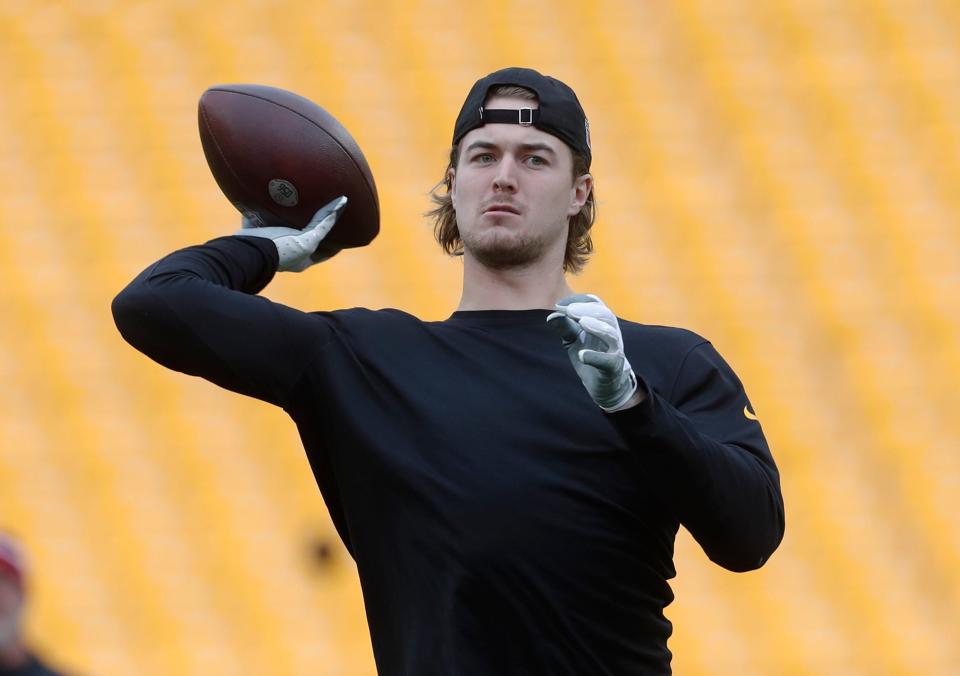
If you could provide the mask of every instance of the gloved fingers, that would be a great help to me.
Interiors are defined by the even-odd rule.
[[[621,351],[622,345],[622,337],[619,328],[612,326],[603,320],[588,316],[582,318],[579,323],[582,328],[589,334],[599,339],[605,346],[608,352],[613,351]]]
[[[592,294],[576,294],[562,299],[556,303],[557,310],[561,310],[572,303],[578,303],[598,302],[596,301],[602,302],[598,297]]]
[[[347,201],[347,197],[341,196],[318,210],[308,225],[297,238],[304,248],[307,255],[314,253],[324,238],[335,224],[340,212]]]
[[[601,302],[576,302],[569,305],[566,311],[567,315],[578,320],[584,317],[591,317],[603,320],[608,324],[613,325],[617,324],[616,318],[612,310]]]
[[[586,349],[578,351],[578,358],[584,364],[595,367],[609,374],[618,374],[622,369],[623,356],[616,354],[611,354]]]
[[[317,236],[317,244],[326,235],[333,226],[348,201],[346,196],[340,196],[325,205],[315,213],[310,222],[304,230],[304,232],[310,232]]]
[[[565,347],[577,341],[580,337],[580,326],[561,312],[554,312],[547,317],[546,322],[553,330],[557,332],[563,342]]]

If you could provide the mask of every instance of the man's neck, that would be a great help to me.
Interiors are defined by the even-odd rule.
[[[552,264],[548,261],[539,261],[528,267],[518,269],[496,270],[485,267],[465,253],[463,260],[464,266],[463,290],[457,311],[502,309],[507,310],[518,310],[539,308],[552,310],[557,300],[574,293],[567,284],[561,264]]]

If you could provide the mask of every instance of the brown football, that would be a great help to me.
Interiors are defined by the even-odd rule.
[[[303,229],[318,209],[341,194],[348,197],[348,205],[323,243],[323,248],[330,250],[368,245],[379,232],[379,207],[377,190],[370,168],[359,146],[342,124],[320,106],[301,96],[279,88],[249,84],[228,84],[211,87],[200,97],[198,114],[201,143],[209,166],[221,190],[240,212],[260,226],[282,226]]]

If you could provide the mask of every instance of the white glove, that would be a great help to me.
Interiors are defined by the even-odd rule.
[[[616,315],[596,296],[579,294],[562,299],[556,305],[557,312],[550,314],[546,321],[560,336],[573,366],[591,397],[604,411],[613,412],[621,409],[630,401],[638,387],[636,377],[631,366],[624,353],[622,335]]]
[[[317,211],[308,225],[302,230],[284,227],[258,227],[244,215],[242,219],[243,228],[233,234],[237,236],[252,236],[272,239],[279,253],[278,271],[302,272],[314,264],[330,258],[341,249],[320,246],[323,238],[329,233],[347,202],[347,198],[342,196],[333,200]]]

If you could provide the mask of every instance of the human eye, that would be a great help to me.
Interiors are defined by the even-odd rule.
[[[526,158],[527,163],[531,166],[538,167],[545,166],[548,164],[545,158],[541,156],[537,155],[531,155]]]
[[[475,155],[471,158],[473,162],[481,164],[487,164],[493,161],[494,157],[491,153],[486,152],[484,153],[479,153]]]

